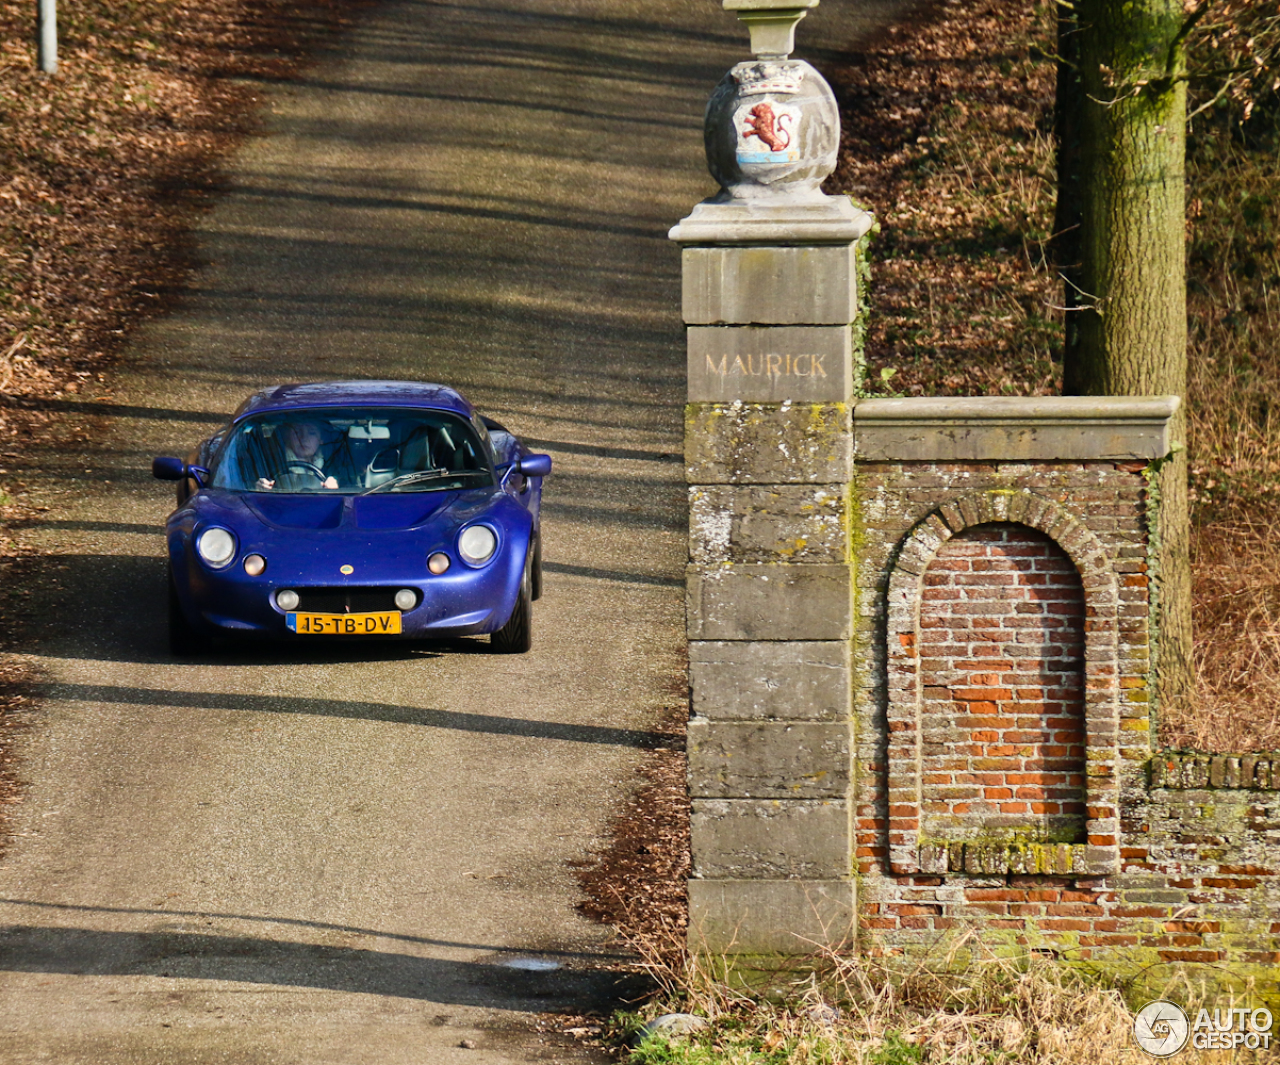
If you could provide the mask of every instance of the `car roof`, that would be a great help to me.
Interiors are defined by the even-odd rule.
[[[320,382],[279,385],[254,393],[244,401],[232,416],[233,422],[256,413],[336,406],[357,406],[417,407],[448,411],[468,419],[473,415],[473,406],[456,390],[444,385],[420,382],[358,380],[354,381]]]

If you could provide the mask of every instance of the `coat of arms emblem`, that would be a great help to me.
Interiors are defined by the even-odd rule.
[[[768,98],[759,102],[745,101],[735,112],[735,126],[737,130],[737,159],[740,164],[796,162],[800,155],[796,142],[802,115],[801,108],[780,103],[775,99]]]

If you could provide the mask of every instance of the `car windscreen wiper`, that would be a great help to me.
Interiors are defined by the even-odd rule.
[[[374,486],[358,494],[362,496],[375,493],[398,486],[410,484],[457,475],[472,471],[452,471],[440,468],[429,470],[417,471],[399,475],[390,480]]]

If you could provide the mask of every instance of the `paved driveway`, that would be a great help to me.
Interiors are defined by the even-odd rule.
[[[41,725],[27,736],[21,836],[0,869],[0,1061],[79,1063],[423,1063],[582,1060],[584,1052],[541,1045],[529,1024],[534,1012],[606,1000],[613,990],[610,933],[576,915],[569,861],[589,851],[628,788],[658,709],[680,695],[685,502],[680,462],[683,389],[678,259],[664,232],[711,188],[701,160],[701,107],[718,76],[745,53],[745,33],[709,0],[391,0],[298,84],[270,92],[268,131],[235,157],[228,192],[200,230],[204,263],[184,304],[137,335],[90,444],[26,457],[41,473],[42,543],[53,548],[47,627],[27,652],[49,681]],[[171,491],[146,474],[153,453],[182,453],[250,390],[275,381],[342,376],[450,381],[556,458],[545,507],[546,596],[535,608],[535,650],[520,658],[486,656],[481,639],[436,649],[383,646],[242,651],[184,664],[165,655],[160,529]],[[805,24],[800,38],[836,45],[861,24],[837,3]]]

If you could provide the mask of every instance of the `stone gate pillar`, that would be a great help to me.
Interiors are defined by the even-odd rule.
[[[686,582],[692,694],[689,749],[693,866],[689,887],[691,947],[721,953],[804,953],[849,939],[854,923],[850,677],[854,576],[851,561],[852,400],[861,376],[850,339],[857,308],[855,246],[872,222],[845,197],[826,197],[818,186],[835,167],[839,140],[838,110],[829,86],[810,64],[789,58],[796,24],[819,0],[723,0],[749,26],[755,58],[732,68],[707,104],[705,132],[708,166],[721,188],[670,232],[682,248],[688,375],[685,446],[690,498],[690,563]]]

